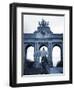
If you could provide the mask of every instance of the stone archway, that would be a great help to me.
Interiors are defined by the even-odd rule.
[[[57,66],[57,64],[60,60],[61,62],[61,50],[59,46],[54,46],[52,52],[52,57],[53,67]]]
[[[45,50],[45,53],[43,53],[47,55],[45,55],[48,59],[48,47],[47,47],[44,45],[42,45],[39,50],[40,50],[41,54],[40,58],[40,62],[41,62],[43,49]]]
[[[22,62],[25,62],[27,57],[26,58],[27,54],[27,51],[28,47],[32,46],[33,48],[34,46],[34,67],[32,68],[39,68],[39,59],[41,55],[40,52],[40,48],[44,46],[46,46],[48,49],[48,64],[49,68],[53,68],[53,66],[52,62],[53,64],[52,59],[52,51],[54,46],[59,46],[61,50],[61,60],[63,63],[63,34],[53,34],[55,33],[51,32],[50,27],[49,27],[47,22],[43,20],[40,24],[39,22],[39,26],[37,27],[37,31],[36,31],[33,33],[28,33],[30,34],[26,33],[24,35],[24,61]],[[25,63],[24,66],[22,67],[25,67]]]
[[[57,43],[53,43],[52,46],[52,52],[53,52],[53,48],[57,46],[58,48],[59,46],[60,51],[59,49],[60,55],[60,60],[58,61],[56,66],[63,67],[63,43],[59,42],[55,42]],[[53,54],[54,53],[52,53],[52,54]],[[57,57],[57,54],[56,55]]]
[[[26,59],[32,62],[34,62],[34,47],[33,46],[29,46],[28,48],[27,46],[27,55]]]

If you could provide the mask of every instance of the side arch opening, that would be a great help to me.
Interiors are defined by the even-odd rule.
[[[29,46],[28,48],[27,46],[27,55],[26,59],[29,61],[34,62],[34,47],[33,46]]]
[[[52,57],[53,67],[56,67],[57,65],[61,60],[61,48],[58,46],[54,46],[52,52]]]

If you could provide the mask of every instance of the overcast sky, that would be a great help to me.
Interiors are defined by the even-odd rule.
[[[24,27],[23,25],[24,31],[23,29],[24,33],[32,33],[37,30],[38,24],[38,22],[42,20],[43,18],[44,20],[49,22],[49,26],[52,32],[55,33],[64,33],[64,16],[49,16],[35,15],[24,15],[23,22],[24,20],[24,25],[23,23]]]

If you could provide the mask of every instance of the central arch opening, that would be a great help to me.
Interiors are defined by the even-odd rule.
[[[40,57],[40,61],[39,61],[41,64],[42,57],[44,54],[47,58],[48,56],[48,48],[44,45],[40,47],[41,56]]]

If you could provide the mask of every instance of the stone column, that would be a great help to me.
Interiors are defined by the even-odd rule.
[[[24,74],[25,66],[26,68],[26,61],[27,57],[26,59],[27,52],[26,47],[24,44],[23,55],[22,66],[22,74]]]
[[[24,71],[25,63],[25,48],[23,43],[22,48],[23,48],[22,51],[22,75],[24,75]]]
[[[39,66],[39,58],[40,60],[39,56],[39,52],[38,54],[39,50],[39,46],[38,42],[35,43],[34,52],[34,58],[35,62],[34,67],[38,68]]]
[[[24,59],[26,62],[27,56],[27,47],[26,49],[27,45],[24,45]]]
[[[49,66],[52,67],[53,66],[52,63],[52,44],[50,43],[48,43],[48,58]]]
[[[61,61],[63,61],[63,45],[61,43]]]

